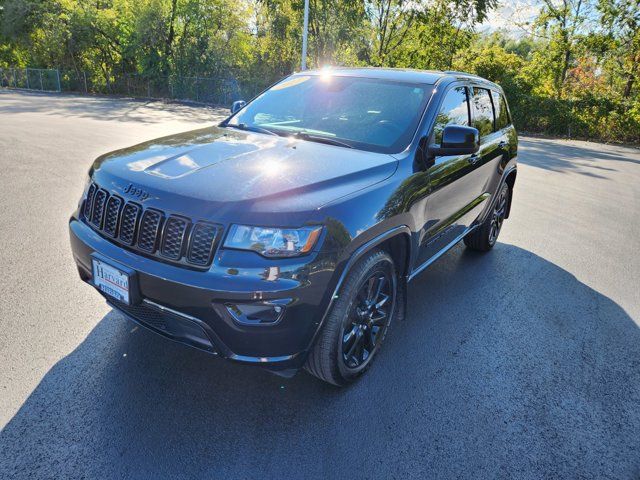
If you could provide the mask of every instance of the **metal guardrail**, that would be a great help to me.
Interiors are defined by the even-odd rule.
[[[247,88],[245,92],[233,77],[221,78],[181,76],[153,77],[153,78],[135,74],[126,74],[115,76],[92,75],[83,71],[53,69],[17,68],[0,68],[0,87],[55,92],[71,92],[121,95],[142,98],[154,98],[184,100],[211,104],[228,106],[234,101],[243,98],[243,92],[247,99],[257,93],[258,88]]]

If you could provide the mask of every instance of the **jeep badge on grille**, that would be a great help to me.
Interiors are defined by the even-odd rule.
[[[143,201],[147,199],[149,197],[149,193],[144,190],[140,188],[135,186],[134,184],[130,183],[124,188],[123,193],[128,194],[139,199],[139,201]]]

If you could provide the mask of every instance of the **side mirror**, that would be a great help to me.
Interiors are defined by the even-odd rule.
[[[428,150],[429,156],[463,155],[466,154],[474,154],[478,152],[480,143],[479,140],[479,131],[475,128],[466,126],[454,125],[446,125],[442,134],[442,140],[441,145],[429,145]]]
[[[238,111],[242,109],[246,104],[246,101],[242,100],[238,100],[233,102],[230,110],[232,114],[234,114]]]

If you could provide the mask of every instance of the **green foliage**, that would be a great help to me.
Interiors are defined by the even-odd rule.
[[[562,3],[545,1],[539,15],[532,24],[532,35],[517,40],[509,39],[497,34],[475,38],[471,47],[461,52],[455,62],[456,68],[474,73],[494,81],[503,87],[508,97],[514,122],[521,131],[559,136],[566,136],[615,142],[640,143],[640,94],[637,83],[637,76],[640,71],[640,8],[637,0],[601,0],[596,4],[585,1],[567,1]]]
[[[498,33],[480,35],[475,28],[497,5],[497,0],[310,0],[308,64],[314,68],[326,65],[377,66],[426,69],[454,69],[472,72],[501,84],[508,96],[514,121],[522,131],[614,141],[640,143],[640,8],[637,0],[541,0],[539,15],[527,26],[529,33],[514,39]],[[214,81],[198,79],[205,78],[236,82],[246,99],[299,67],[304,0],[0,0],[0,67],[60,68],[64,85],[84,84],[85,72],[93,91],[123,91],[118,85],[126,81],[126,91],[172,91],[174,95],[216,100]]]

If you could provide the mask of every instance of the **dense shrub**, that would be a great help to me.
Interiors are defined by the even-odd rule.
[[[596,140],[608,142],[640,143],[640,107],[625,102],[602,98],[587,97],[576,100],[546,98],[534,95],[513,92],[509,97],[513,119],[518,131],[556,136]]]

